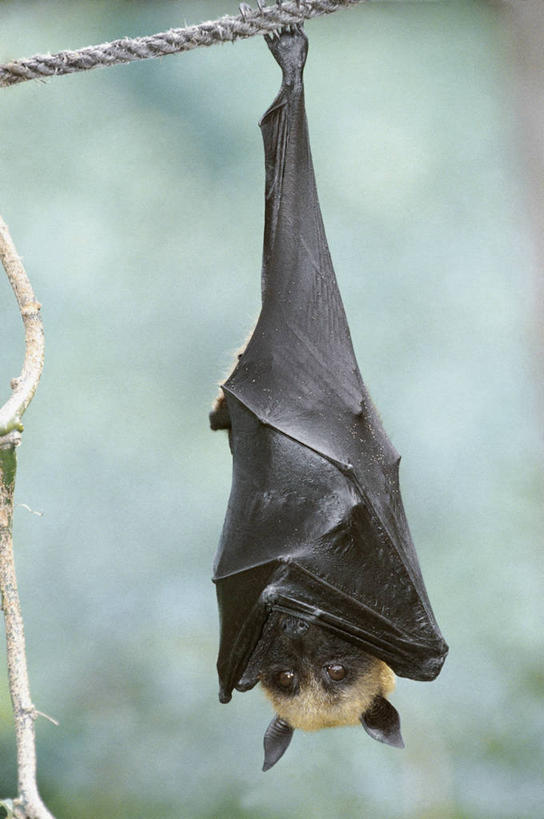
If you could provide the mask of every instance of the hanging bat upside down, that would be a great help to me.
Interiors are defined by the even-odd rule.
[[[307,730],[360,723],[374,739],[403,748],[398,713],[385,697],[394,689],[395,674],[418,680],[433,680],[439,673],[448,650],[432,612],[403,509],[398,480],[399,457],[385,433],[359,372],[325,235],[314,176],[304,104],[302,76],[308,48],[303,28],[297,25],[265,38],[284,75],[280,92],[260,122],[265,147],[266,185],[261,314],[254,330],[210,413],[211,428],[228,430],[233,460],[232,488],[214,571],[222,629],[218,662],[221,703],[230,701],[233,688],[246,692],[259,682],[277,713],[265,732],[265,771],[283,755],[296,728]]]

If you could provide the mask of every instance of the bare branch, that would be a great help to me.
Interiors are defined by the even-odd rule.
[[[32,399],[41,375],[44,359],[44,338],[43,327],[39,313],[41,305],[36,300],[31,284],[11,238],[7,225],[0,215],[0,259],[3,265],[17,300],[25,328],[25,358],[20,376],[11,382],[13,394],[0,410],[0,436],[5,435],[12,430],[22,431],[21,417]]]
[[[5,621],[9,686],[14,715],[17,747],[18,779],[18,796],[13,802],[3,800],[16,819],[54,819],[44,805],[39,794],[36,781],[35,721],[37,712],[31,700],[27,667],[24,631],[14,563],[12,535],[13,508],[16,468],[16,447],[21,443],[21,418],[33,397],[43,368],[44,348],[43,329],[39,315],[40,306],[36,300],[30,283],[7,228],[0,216],[0,257],[17,300],[25,328],[25,357],[21,375],[12,382],[13,394],[0,410],[0,591]]]
[[[54,718],[47,714],[36,709],[35,713],[37,716],[41,716],[52,724],[58,727],[59,726],[59,722]]]

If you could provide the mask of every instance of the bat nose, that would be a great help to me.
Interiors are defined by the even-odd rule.
[[[307,632],[309,625],[306,621],[292,616],[286,616],[286,617],[282,624],[282,628],[286,635],[293,638],[299,638]]]

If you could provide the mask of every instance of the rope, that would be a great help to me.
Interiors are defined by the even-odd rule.
[[[67,50],[51,55],[36,55],[30,58],[15,60],[0,66],[0,87],[6,87],[29,80],[61,75],[140,60],[154,58],[197,48],[273,32],[279,28],[356,5],[364,0],[296,0],[271,6],[262,6],[262,0],[257,0],[260,9],[253,10],[245,3],[240,4],[240,16],[225,16],[219,19],[184,28],[174,28],[162,33],[136,38],[124,38],[107,43],[86,47],[75,51]]]

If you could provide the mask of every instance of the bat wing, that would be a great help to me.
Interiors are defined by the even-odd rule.
[[[448,650],[433,616],[403,509],[398,480],[399,457],[385,433],[360,374],[325,235],[311,158],[302,81],[283,87],[261,122],[266,162],[265,230],[262,275],[262,307],[256,328],[233,373],[223,386],[232,424],[233,485],[214,571],[221,615],[221,644],[218,665],[223,700],[227,701],[240,678],[271,608],[286,608],[354,641],[389,664],[400,675],[429,680],[438,674]]]

